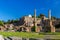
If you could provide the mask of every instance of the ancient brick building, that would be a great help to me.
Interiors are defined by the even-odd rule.
[[[44,15],[40,15],[41,17],[42,18],[37,18],[36,16],[37,12],[36,14],[36,8],[34,11],[34,17],[32,17],[32,15],[25,16],[20,19],[19,22],[19,26],[15,26],[12,24],[6,24],[4,27],[7,29],[11,29],[9,30],[14,29],[15,29],[19,31],[23,31],[30,32],[34,31],[37,32],[55,32],[55,27],[54,27],[52,22],[53,22],[51,19],[51,10],[48,10],[48,17],[47,19]],[[0,27],[0,29],[4,29],[2,28]]]
[[[21,29],[28,32],[30,32],[34,29],[31,28],[35,27],[35,30],[34,28],[35,32],[46,32],[50,31],[51,32],[55,32],[55,28],[52,24],[51,15],[51,10],[48,10],[48,18],[47,18],[43,15],[41,15],[41,18],[36,18],[36,8],[34,11],[34,17],[30,16],[32,15],[22,17],[22,20],[24,20],[20,22],[22,22],[24,27],[21,26],[19,26],[23,28]],[[25,27],[25,30],[24,29]]]

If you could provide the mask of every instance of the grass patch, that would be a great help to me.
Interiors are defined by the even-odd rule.
[[[60,35],[60,32],[51,33],[50,31],[50,33],[46,33],[44,32],[40,33],[30,32],[31,33],[27,32],[0,32],[0,35],[4,35],[2,36],[7,37],[14,36],[19,37],[30,38],[43,38],[45,34],[46,35]]]
[[[29,32],[31,33],[25,32],[0,32],[0,35],[3,35],[5,37],[14,36],[19,37],[30,38],[42,38],[43,36],[44,35],[40,35],[37,33],[32,32],[34,33]]]

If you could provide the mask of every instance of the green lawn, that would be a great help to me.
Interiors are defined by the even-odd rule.
[[[3,35],[5,37],[13,36],[20,37],[31,38],[43,38],[44,36],[45,35],[60,35],[60,33],[59,32],[51,33],[41,33],[29,32],[31,33],[27,32],[0,32],[0,35]],[[59,36],[59,37],[60,37],[60,36]]]
[[[22,32],[0,32],[0,35],[3,35],[5,37],[14,36],[19,37],[30,38],[42,38],[44,36],[42,35],[37,34],[39,33],[34,33]]]

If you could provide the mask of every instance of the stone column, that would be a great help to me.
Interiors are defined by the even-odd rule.
[[[48,17],[50,21],[51,19],[51,10],[49,8],[48,13]]]
[[[49,21],[49,25],[51,28],[51,32],[55,32],[55,28],[52,24],[51,15],[51,10],[48,10],[48,15]]]
[[[37,22],[36,15],[36,8],[34,11],[34,23],[36,33],[37,31],[37,25],[36,20]]]

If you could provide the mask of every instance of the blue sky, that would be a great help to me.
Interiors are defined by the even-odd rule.
[[[48,16],[48,9],[51,9],[52,13],[52,17],[53,16],[60,18],[60,0],[0,0],[0,20],[5,20],[6,21],[10,19],[13,20],[11,19],[16,19],[26,15],[32,14],[31,15],[35,14],[34,13],[34,9],[38,10],[37,11],[37,15],[39,15],[41,13],[46,14],[44,15]]]

